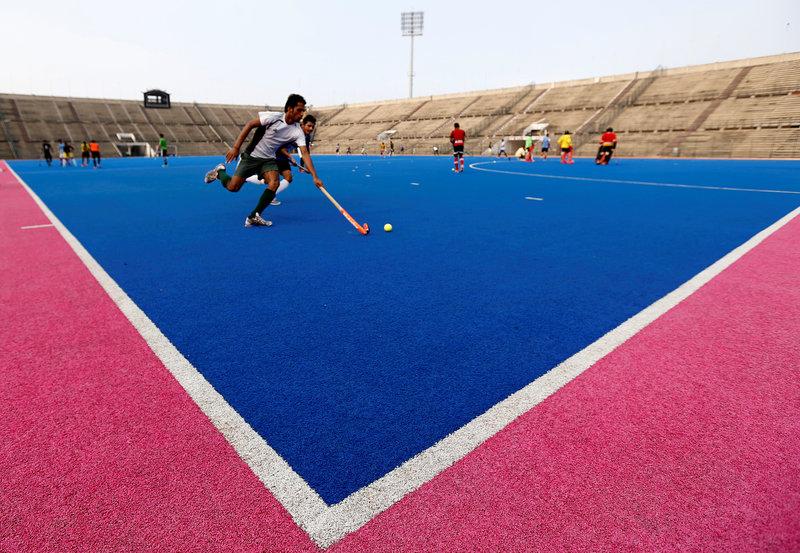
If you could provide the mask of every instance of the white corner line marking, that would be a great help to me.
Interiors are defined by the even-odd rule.
[[[800,191],[768,189],[745,188],[703,185],[694,185],[671,183],[664,183],[649,181],[641,181],[569,176],[534,173],[485,168],[478,165],[486,164],[495,162],[477,162],[469,165],[470,168],[480,171],[519,176],[563,180],[568,180],[590,182],[595,182],[644,186],[697,189],[701,189],[727,191],[784,194],[795,195],[800,195]]]
[[[535,197],[527,196],[525,198],[526,200],[537,201],[543,201],[543,198],[539,197]]]
[[[52,224],[45,224],[35,225],[23,226],[19,228],[22,230],[28,230],[33,229],[48,228],[53,227],[55,226],[51,223]]]
[[[182,355],[108,274],[20,177],[11,169],[16,177],[159,358],[262,482],[317,545],[325,549],[353,532],[463,458],[520,416],[540,403],[655,320],[692,294],[768,237],[800,214],[800,207],[789,213],[678,287],[526,386],[495,405],[471,421],[378,479],[353,493],[339,503],[329,506],[241,417],[196,369]]]

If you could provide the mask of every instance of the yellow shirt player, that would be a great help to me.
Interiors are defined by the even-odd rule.
[[[561,147],[561,164],[572,164],[573,162],[572,156],[573,150],[573,145],[572,138],[568,130],[563,132],[563,135],[557,140],[557,144]]]

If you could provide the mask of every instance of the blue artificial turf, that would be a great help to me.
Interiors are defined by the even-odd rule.
[[[44,168],[31,161],[11,164],[147,315],[247,421],[332,505],[436,442],[655,301],[800,204],[800,196],[554,180],[468,171],[452,175],[450,158],[317,157],[317,166],[331,193],[357,218],[373,226],[370,237],[359,236],[302,174],[266,215],[276,222],[273,228],[244,229],[242,223],[263,189],[249,184],[237,195],[202,183],[202,176],[217,158],[178,158],[163,170],[156,160],[105,160],[103,170]],[[622,160],[605,168],[582,159],[569,168],[554,160],[532,164],[501,160],[487,167],[546,174],[800,191],[797,162]],[[395,225],[392,234],[380,230],[386,221]],[[545,201],[525,201],[526,196],[542,197]]]

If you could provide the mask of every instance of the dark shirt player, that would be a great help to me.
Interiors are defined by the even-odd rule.
[[[43,156],[49,168],[52,163],[52,157],[51,146],[48,141],[44,140],[42,144],[42,150]]]
[[[601,165],[608,165],[615,149],[617,146],[617,137],[610,126],[601,137],[600,142],[600,146],[596,158],[596,164]]]
[[[450,134],[450,141],[453,147],[454,163],[454,172],[463,172],[464,168],[464,159],[463,159],[466,134],[464,130],[460,128],[460,124],[456,122],[453,130]],[[459,159],[460,161],[460,168],[459,165]]]

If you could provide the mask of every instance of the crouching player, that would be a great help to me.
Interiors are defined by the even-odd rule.
[[[299,125],[305,111],[306,100],[298,94],[291,94],[286,101],[283,114],[274,112],[259,112],[258,117],[248,122],[225,157],[226,162],[230,162],[239,157],[240,150],[251,130],[256,129],[253,138],[243,154],[233,176],[227,174],[224,164],[220,164],[205,175],[205,182],[210,183],[218,179],[224,188],[231,192],[238,192],[250,176],[260,176],[267,185],[256,206],[245,219],[245,227],[260,226],[271,226],[272,222],[262,218],[263,212],[275,198],[279,183],[280,172],[276,156],[278,149],[284,146],[293,144],[297,146],[315,185],[319,187],[324,186],[317,174],[307,148],[304,134]]]
[[[615,149],[617,146],[617,137],[610,126],[601,137],[600,142],[600,146],[596,158],[596,164],[600,165],[601,164],[608,165]]]

